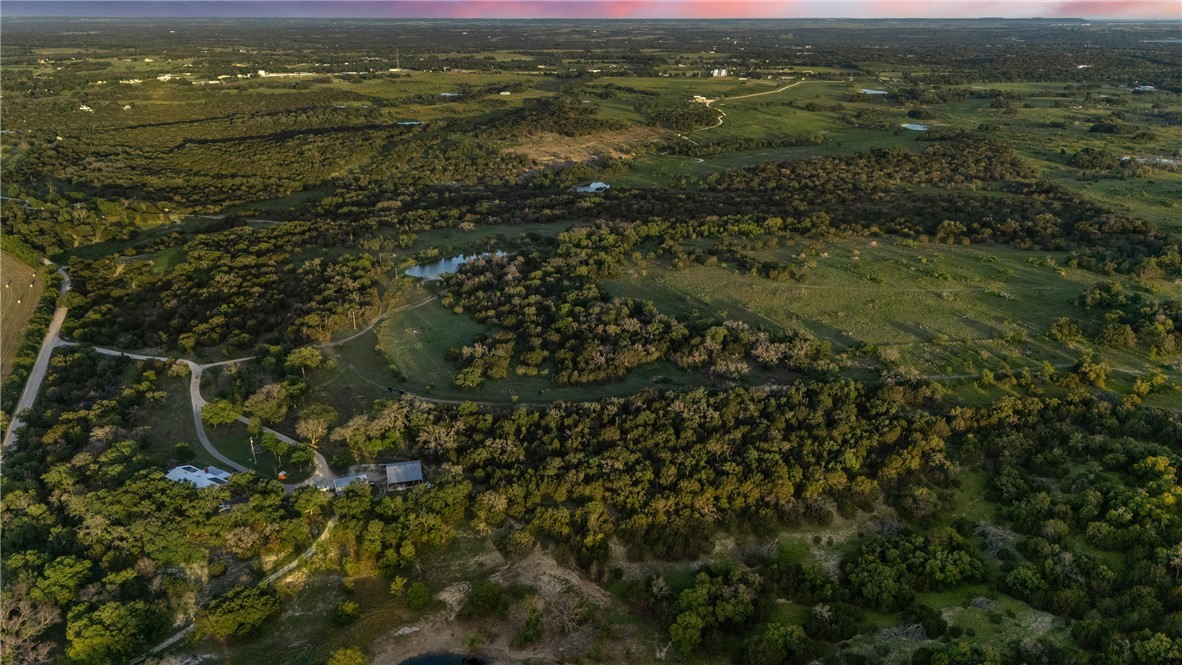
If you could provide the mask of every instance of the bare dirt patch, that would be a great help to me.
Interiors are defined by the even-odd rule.
[[[637,653],[650,651],[649,646],[641,646],[633,626],[616,626],[613,640],[605,641],[599,628],[612,600],[607,592],[575,571],[565,568],[540,548],[528,554],[506,563],[491,578],[504,585],[525,585],[537,592],[515,606],[505,620],[459,621],[455,617],[470,589],[468,582],[452,584],[435,596],[448,607],[409,625],[395,626],[371,645],[375,665],[395,665],[413,656],[444,652],[476,655],[497,663],[557,663],[579,658],[595,652],[602,662],[627,662]],[[544,635],[540,641],[527,645],[514,645],[514,637],[525,623],[530,611],[540,611]]]
[[[651,127],[636,127],[630,129],[581,137],[570,137],[547,132],[540,132],[530,136],[522,145],[507,148],[508,151],[523,155],[543,164],[575,163],[607,158],[621,158],[631,156],[636,146],[656,139],[668,133],[667,130]]]

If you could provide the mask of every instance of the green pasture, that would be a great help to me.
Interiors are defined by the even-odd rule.
[[[175,444],[187,442],[196,455],[193,463],[201,465],[220,464],[199,443],[191,413],[188,377],[173,377],[163,376],[158,383],[158,388],[167,394],[162,401],[148,402],[141,412],[139,426],[145,428],[146,440],[154,451],[161,457],[167,459],[171,458]]]
[[[549,376],[518,376],[512,373],[505,379],[486,382],[477,389],[458,389],[451,384],[459,368],[445,357],[448,350],[472,344],[477,334],[491,335],[494,330],[475,321],[467,315],[458,315],[436,302],[423,307],[393,314],[376,328],[376,343],[389,360],[387,365],[354,363],[350,369],[360,381],[375,387],[386,386],[409,391],[429,398],[507,403],[518,401],[525,403],[564,400],[589,400],[607,396],[634,393],[649,387],[661,389],[686,388],[704,384],[706,380],[664,362],[653,363],[634,370],[623,381],[592,386],[562,386],[553,384]],[[358,344],[373,343],[374,339],[368,335],[354,342]],[[352,343],[340,347],[343,358],[352,352],[346,350]],[[403,378],[390,369],[390,364],[402,374]]]
[[[1062,254],[1019,251],[997,246],[971,247],[928,244],[906,247],[892,240],[858,238],[831,243],[791,242],[779,248],[754,252],[756,256],[809,271],[805,282],[778,282],[742,274],[725,265],[710,267],[695,265],[678,271],[659,261],[630,265],[622,277],[602,284],[613,295],[652,301],[662,311],[679,316],[696,311],[780,330],[806,330],[842,350],[870,343],[904,364],[934,375],[971,374],[1006,363],[1012,366],[1038,366],[1043,360],[1059,364],[1074,361],[1072,353],[1042,337],[1057,316],[1080,315],[1071,303],[1085,289],[1102,280],[1099,275],[1067,267]]]
[[[610,177],[617,186],[646,187],[661,187],[681,184],[689,179],[770,162],[781,162],[820,156],[849,154],[866,150],[872,147],[902,145],[914,151],[922,150],[926,145],[915,141],[915,135],[899,132],[889,133],[880,131],[846,127],[828,133],[823,143],[816,145],[767,148],[729,152],[698,158],[669,155],[648,155],[634,159],[628,172]],[[706,136],[705,132],[694,139]]]

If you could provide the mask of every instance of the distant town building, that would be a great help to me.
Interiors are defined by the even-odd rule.
[[[409,461],[405,462],[395,463],[385,465],[386,479],[387,485],[392,489],[405,489],[424,482],[421,461]]]
[[[574,192],[585,193],[593,193],[605,191],[611,187],[606,183],[597,181],[583,186],[578,186],[574,188]]]
[[[711,72],[711,77],[724,77],[728,76],[728,70],[725,68],[721,68],[717,69],[713,69]]]
[[[166,474],[166,478],[175,482],[186,482],[200,488],[208,487],[214,485],[226,485],[232,473],[210,466],[200,469],[190,465],[183,465],[174,468]]]

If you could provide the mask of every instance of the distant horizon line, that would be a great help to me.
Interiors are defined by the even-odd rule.
[[[0,3],[0,16],[12,18],[106,18],[215,19],[222,18],[359,20],[376,19],[422,20],[569,20],[592,21],[662,20],[836,20],[859,21],[924,20],[1024,20],[1128,22],[1182,22],[1176,0],[1032,0],[1020,3],[1009,0],[988,0],[964,3],[953,0],[794,0],[790,1],[760,0],[515,0],[298,0],[287,2],[272,0],[13,0]],[[997,10],[1015,9],[1024,6],[1031,15],[1008,15]],[[981,13],[969,17],[958,12],[969,7]],[[920,12],[912,15],[894,14],[908,10]],[[841,7],[846,13],[826,14]]]

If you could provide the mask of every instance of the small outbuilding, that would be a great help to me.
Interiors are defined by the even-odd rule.
[[[392,489],[405,489],[424,482],[421,461],[408,461],[385,465],[386,479],[387,485]]]

